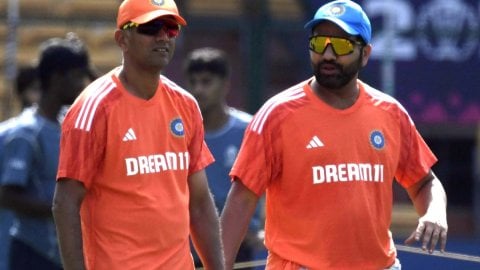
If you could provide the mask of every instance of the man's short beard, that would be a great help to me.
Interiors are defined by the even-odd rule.
[[[319,85],[320,85],[325,88],[332,89],[339,89],[343,87],[349,83],[353,78],[356,74],[347,74],[343,72],[341,74],[330,76],[324,76],[319,73],[321,72],[315,72],[315,77]]]
[[[321,74],[320,69],[322,62],[314,66],[313,67],[314,75],[318,84],[325,88],[332,89],[339,89],[343,87],[349,83],[353,78],[355,78],[362,67],[362,59],[363,53],[362,51],[357,61],[347,66],[342,66],[337,63],[331,62],[331,64],[335,65],[340,71],[340,73],[336,75],[328,75],[326,76]]]

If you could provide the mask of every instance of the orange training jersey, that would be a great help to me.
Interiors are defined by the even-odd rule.
[[[193,269],[193,262],[190,254],[189,239],[189,193],[187,177],[211,163],[213,158],[203,140],[203,127],[200,111],[194,99],[181,88],[162,76],[156,94],[149,100],[140,99],[128,93],[118,79],[119,67],[88,86],[68,112],[63,124],[59,168],[57,178],[72,178],[81,181],[88,190],[82,204],[81,215],[85,260],[88,269],[102,270],[121,269]]]
[[[309,84],[310,80],[301,83],[273,97],[258,111],[247,129],[241,149],[230,175],[238,179],[259,196],[266,190],[266,208],[265,243],[270,252],[277,256],[312,270],[325,269],[382,269],[393,264],[396,254],[389,228],[391,223],[392,201],[392,183],[394,176],[403,187],[408,187],[426,175],[436,159],[418,133],[408,114],[397,101],[359,81],[360,95],[354,105],[344,110],[337,110],[327,105],[314,94]],[[273,266],[267,265],[267,269],[278,269]]]

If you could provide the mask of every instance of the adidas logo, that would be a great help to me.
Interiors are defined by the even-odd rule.
[[[308,149],[323,147],[324,145],[322,141],[316,136],[314,136],[311,140],[306,147]]]
[[[125,135],[124,134],[123,141],[133,141],[137,139],[134,131],[132,128],[129,128]]]

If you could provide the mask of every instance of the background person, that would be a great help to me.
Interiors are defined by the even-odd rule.
[[[60,136],[60,124],[56,119],[62,106],[72,103],[88,80],[87,72],[89,64],[88,54],[82,42],[74,35],[67,38],[52,38],[41,44],[38,68],[38,76],[40,82],[41,96],[38,107],[34,108],[31,113],[25,113],[17,119],[14,127],[9,129],[4,138],[4,147],[1,171],[1,190],[0,201],[1,205],[13,211],[15,215],[14,222],[10,231],[12,238],[9,255],[9,269],[21,270],[32,269],[47,270],[62,269],[57,245],[55,229],[52,217],[51,206],[54,191],[56,170],[58,165],[58,156]]]
[[[36,104],[40,101],[41,94],[39,82],[38,77],[38,71],[36,65],[25,65],[18,68],[17,75],[15,85],[15,90],[21,106],[22,110]]]
[[[194,265],[190,251],[189,238],[190,233],[202,261],[207,269],[224,269],[224,264],[220,238],[218,216],[209,190],[204,168],[214,160],[205,143],[200,111],[193,97],[166,77],[160,75],[173,56],[175,48],[175,40],[186,21],[180,15],[174,1],[126,0],[119,6],[115,39],[123,54],[123,64],[98,79],[87,87],[68,112],[63,123],[60,159],[53,210],[65,269],[193,269]]]
[[[212,192],[216,207],[220,212],[223,208],[230,188],[229,173],[239,150],[245,129],[252,117],[250,114],[228,106],[226,100],[230,87],[230,68],[226,53],[220,49],[209,47],[192,50],[186,58],[184,65],[184,73],[187,83],[186,89],[196,98],[202,113],[205,132],[205,140],[215,159],[214,163],[206,168],[206,172],[210,188]],[[249,229],[236,257],[236,262],[245,262],[255,259],[255,253],[263,247],[259,234],[263,227],[263,220],[261,216],[261,210],[259,206],[249,225]],[[196,267],[202,266],[200,261],[196,260]]]
[[[10,129],[14,127],[18,119],[22,117],[24,114],[28,114],[34,111],[32,105],[38,103],[40,96],[40,90],[36,67],[32,65],[28,65],[24,66],[20,66],[17,72],[15,83],[15,92],[20,102],[22,109],[19,115],[17,115],[0,123],[0,161],[3,150],[3,139]],[[8,265],[8,250],[10,246],[10,240],[9,231],[13,221],[13,213],[6,209],[0,208],[0,243],[2,243],[0,246],[0,270],[6,270]]]
[[[439,241],[441,251],[445,249],[447,232],[446,197],[443,187],[430,168],[437,160],[417,131],[410,117],[398,101],[359,80],[358,73],[367,63],[372,50],[370,21],[359,5],[352,1],[341,0],[328,3],[319,8],[314,17],[305,27],[312,34],[309,40],[310,58],[314,76],[274,96],[258,111],[247,129],[241,150],[231,172],[234,179],[221,219],[226,265],[230,268],[260,195],[266,192],[265,244],[269,252],[266,269],[401,269],[390,230],[392,207],[392,182],[394,178],[406,189],[420,217],[418,226],[406,242],[421,241],[423,249],[432,252]]]

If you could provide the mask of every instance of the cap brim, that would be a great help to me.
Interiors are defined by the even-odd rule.
[[[187,24],[184,18],[175,13],[163,10],[156,10],[142,15],[131,20],[133,22],[139,24],[143,24],[160,17],[166,16],[170,16],[174,17],[178,24],[185,26]]]
[[[305,24],[304,28],[306,29],[310,28],[311,30],[314,26],[322,21],[329,21],[337,25],[341,28],[346,32],[351,35],[361,35],[357,31],[349,26],[344,22],[341,20],[334,18],[323,18],[319,19],[316,19],[312,20],[306,24]]]

